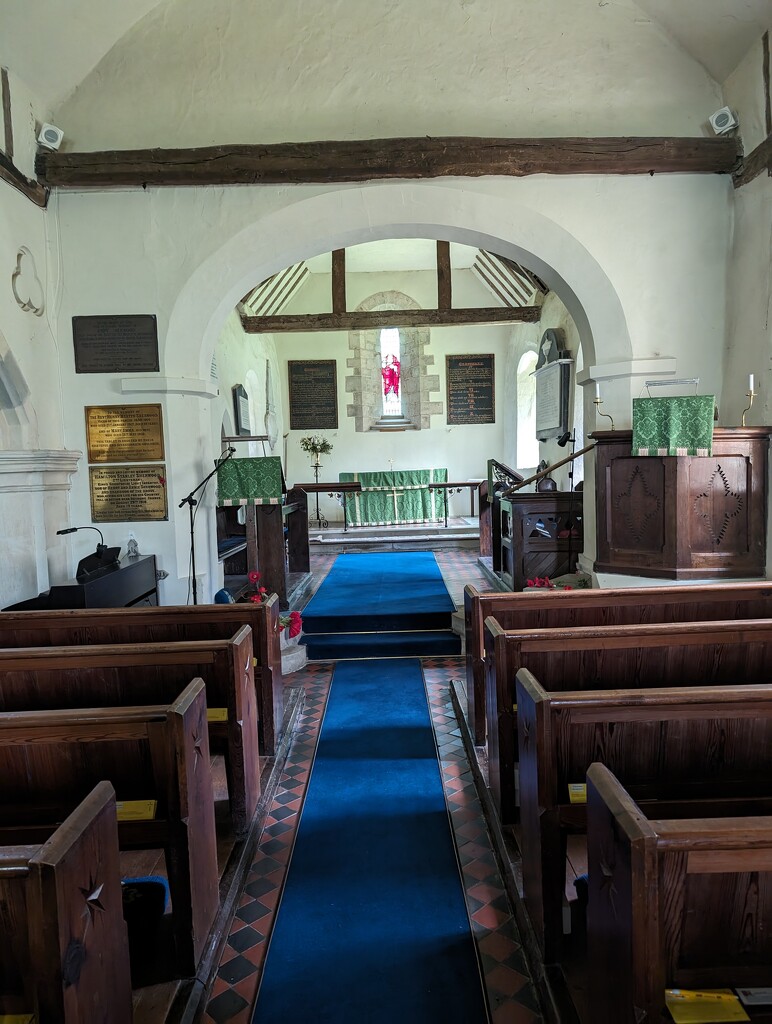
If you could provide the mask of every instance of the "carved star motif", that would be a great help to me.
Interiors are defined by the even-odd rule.
[[[600,868],[602,876],[601,885],[601,892],[606,894],[613,913],[615,918],[617,917],[617,912],[614,898],[618,895],[618,891],[614,883],[613,874],[613,868],[608,865],[605,857],[601,858]]]
[[[101,895],[105,884],[97,884],[90,874],[88,887],[78,887],[85,901],[85,909],[82,916],[88,916],[91,923],[94,923],[98,912],[104,914],[105,908],[101,901]]]
[[[660,502],[658,497],[650,492],[646,481],[639,467],[636,466],[628,482],[627,490],[618,494],[615,500],[615,506],[624,518],[626,526],[636,542],[640,541],[650,522],[660,511]]]
[[[719,463],[713,474],[706,489],[697,496],[694,503],[694,509],[697,515],[704,520],[716,546],[723,541],[731,520],[740,515],[744,506],[742,496],[731,488],[726,474]]]
[[[203,754],[200,722],[193,734],[194,764],[194,771],[198,765],[199,758],[203,758]]]

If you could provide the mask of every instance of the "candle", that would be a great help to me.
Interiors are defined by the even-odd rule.
[[[600,401],[600,387],[599,382],[596,381],[595,386],[595,399],[596,401]]]
[[[754,391],[754,375],[750,373],[749,378],[749,391],[752,392]]]

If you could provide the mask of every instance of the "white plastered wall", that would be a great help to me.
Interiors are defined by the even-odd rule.
[[[601,362],[608,382],[603,396],[619,427],[630,425],[630,395],[639,391],[639,383],[631,384],[631,362],[676,355],[678,374],[701,373],[720,394],[731,186],[719,177],[674,175],[630,178],[553,178],[405,183],[320,189],[305,188],[170,189],[62,196],[61,207],[64,295],[60,314],[63,378],[68,401],[65,411],[67,446],[83,449],[83,405],[106,402],[159,401],[158,391],[123,393],[120,379],[102,375],[74,375],[69,317],[81,313],[156,312],[162,349],[162,380],[172,389],[186,379],[191,387],[162,394],[166,428],[170,524],[135,524],[143,552],[156,551],[171,575],[162,588],[163,601],[185,598],[188,557],[187,521],[177,504],[209,469],[220,445],[211,403],[222,401],[197,382],[208,382],[212,356],[228,315],[251,286],[291,263],[335,248],[388,237],[442,238],[490,249],[528,265],[556,291],[575,323],[589,373]],[[213,517],[198,521],[197,550],[205,592],[212,584]],[[88,522],[89,508],[85,474],[78,475],[74,516]],[[586,393],[585,419],[590,429],[595,409]],[[593,551],[594,525],[587,516],[588,553]],[[122,541],[120,525],[111,539]],[[593,487],[588,465],[587,488]]]

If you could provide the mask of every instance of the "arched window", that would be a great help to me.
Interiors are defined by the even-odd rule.
[[[389,328],[380,330],[380,347],[383,402],[383,416],[402,416],[401,379],[401,368],[400,333],[398,328]]]
[[[539,445],[536,436],[536,410],[535,406],[536,388],[534,373],[537,361],[537,352],[527,352],[520,359],[517,370],[517,454],[516,465],[518,469],[536,467],[539,462]]]

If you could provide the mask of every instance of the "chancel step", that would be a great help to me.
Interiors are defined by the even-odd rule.
[[[326,660],[457,655],[461,653],[461,638],[451,630],[429,631],[308,634],[301,639],[306,644],[309,660]]]

